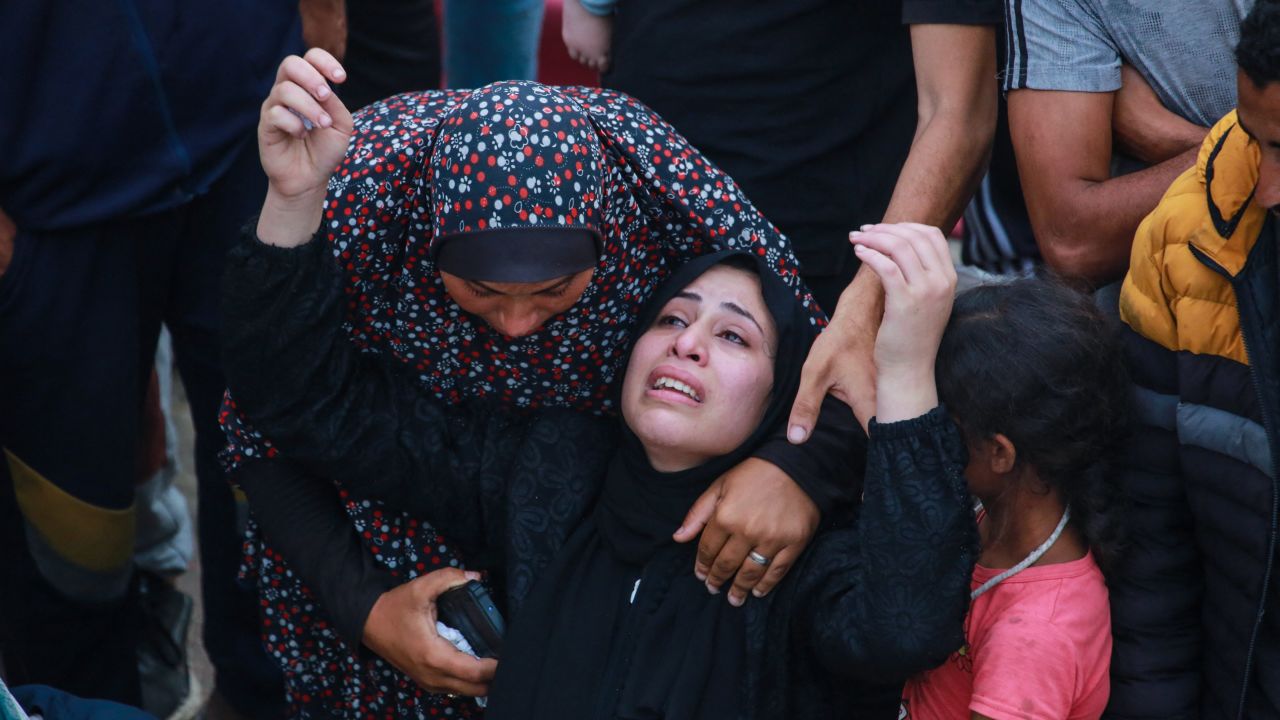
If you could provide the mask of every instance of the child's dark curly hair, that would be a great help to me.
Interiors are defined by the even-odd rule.
[[[1034,467],[1042,481],[1056,488],[1072,509],[1072,523],[1081,530],[1102,570],[1114,570],[1123,544],[1120,493],[1107,467],[1114,450],[1127,433],[1129,418],[1129,386],[1115,324],[1098,311],[1091,298],[1053,279],[1031,278],[970,289],[958,298],[938,351],[937,376],[939,395],[971,442],[1003,433],[1015,446],[1018,462]]]

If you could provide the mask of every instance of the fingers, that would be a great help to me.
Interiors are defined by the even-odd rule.
[[[863,226],[869,228],[850,234],[856,246],[867,246],[892,259],[907,282],[914,282],[929,269],[929,262],[933,254],[927,251],[924,257],[916,250],[920,240],[916,233],[910,229],[890,224],[883,224],[872,226]]]
[[[734,579],[733,584],[728,593],[728,601],[735,606],[741,606],[745,601],[747,594],[757,587],[781,549],[776,547],[757,546],[753,550],[749,551],[747,556],[740,566]],[[761,556],[768,562],[764,565],[754,560],[752,552]],[[761,597],[765,593],[761,593],[756,597]]]
[[[270,100],[274,100],[271,109],[281,107],[306,119],[315,127],[330,127],[333,123],[332,117],[322,108],[321,104],[314,97],[300,86],[291,81],[283,81],[273,88]]]
[[[804,548],[804,544],[787,546],[781,549],[772,557],[768,567],[764,569],[763,577],[754,587],[751,591],[755,597],[765,597],[786,575]]]
[[[290,111],[284,105],[273,105],[266,112],[265,118],[268,132],[281,132],[299,139],[306,134],[307,129],[301,116]]]
[[[722,549],[731,536],[719,523],[710,523],[703,531],[699,542],[694,571],[697,578],[708,583],[711,590],[710,575],[714,564]],[[713,587],[718,591],[719,582]]]
[[[888,258],[898,268],[896,274],[885,265],[870,264],[882,282],[896,280],[899,276],[904,283],[912,285],[932,282],[932,278],[942,278],[954,285],[955,271],[946,239],[936,227],[914,223],[867,225],[863,231],[851,233],[850,238],[855,244],[855,253],[861,253],[860,248],[866,248],[881,256]]]
[[[321,128],[335,123],[344,128],[349,125],[349,112],[330,87],[329,82],[340,84],[346,80],[346,73],[340,63],[327,51],[313,47],[304,57],[290,56],[281,62],[277,73],[276,88],[289,84],[294,85],[313,100],[315,104],[331,117],[329,123],[319,123],[317,114],[298,106],[291,106],[295,111],[300,112]],[[273,87],[273,97],[277,93]]]
[[[478,573],[464,571],[458,568],[449,567],[436,570],[414,579],[409,583],[415,586],[415,592],[422,594],[416,599],[432,603],[441,594],[455,587],[463,585],[471,580],[479,580],[480,576]]]
[[[423,664],[426,668],[430,668],[435,680],[442,685],[470,685],[482,688],[492,680],[496,671],[497,661],[492,659],[479,659],[459,650],[451,643],[437,634],[428,640]],[[453,692],[467,692],[455,690]]]
[[[896,261],[867,245],[859,244],[854,247],[855,254],[861,262],[869,267],[874,271],[886,290],[886,295],[900,293],[906,286],[906,280]]]
[[[708,589],[712,594],[719,592],[720,587],[731,578],[742,568],[754,546],[753,542],[740,535],[731,535],[722,546],[714,559],[709,565],[709,570],[705,581]]]
[[[328,81],[341,84],[346,78],[346,71],[338,61],[328,52],[319,48],[312,48],[302,57],[292,55],[285,58],[277,70],[276,82],[291,80],[302,86],[318,92],[321,85],[328,91]]]
[[[315,68],[327,78],[340,84],[346,80],[346,72],[341,63],[330,52],[318,47],[309,49],[302,58]]]
[[[717,479],[695,502],[691,507],[681,525],[673,535],[675,541],[681,543],[687,542],[697,537],[712,517],[721,497],[723,489],[723,479]]]
[[[802,444],[807,440],[817,421],[824,396],[831,390],[834,380],[831,376],[832,363],[827,351],[827,344],[821,342],[821,335],[815,342],[808,357],[803,365],[800,383],[788,422],[787,439],[793,444]]]

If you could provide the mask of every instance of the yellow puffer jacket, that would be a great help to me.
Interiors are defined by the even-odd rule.
[[[1260,153],[1232,113],[1217,123],[1206,138],[1195,166],[1179,177],[1137,231],[1120,303],[1139,423],[1123,459],[1120,480],[1132,502],[1128,564],[1111,583],[1114,648],[1109,718],[1280,718],[1280,580],[1274,577],[1279,512],[1275,465],[1280,409],[1280,271],[1277,267],[1278,226],[1272,214],[1252,201]]]
[[[1242,270],[1261,229],[1267,211],[1251,201],[1258,174],[1259,154],[1256,144],[1238,126],[1234,110],[1214,125],[1202,146],[1195,166],[1177,177],[1156,208],[1140,225],[1133,244],[1130,269],[1124,281],[1120,303],[1121,318],[1136,332],[1170,350],[1214,354],[1248,364],[1236,314],[1236,302],[1229,280],[1194,258],[1187,246],[1195,247],[1234,277]]]

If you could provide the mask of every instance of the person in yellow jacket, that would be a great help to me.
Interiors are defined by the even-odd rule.
[[[1132,501],[1128,563],[1111,588],[1114,646],[1111,701],[1107,718],[1280,718],[1280,564],[1276,559],[1280,506],[1275,459],[1280,456],[1280,226],[1275,212],[1280,208],[1280,1],[1259,0],[1244,22],[1237,51],[1239,107],[1218,122],[1206,138],[1195,166],[1179,177],[1138,229],[1120,301],[1140,423],[1123,464],[1122,482]]]

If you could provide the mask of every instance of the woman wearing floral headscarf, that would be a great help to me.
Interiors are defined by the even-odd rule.
[[[500,83],[472,92],[430,92],[402,95],[368,107],[353,121],[327,84],[342,79],[341,67],[321,50],[306,57],[285,60],[264,110],[258,140],[271,187],[256,229],[261,242],[287,249],[315,240],[327,243],[342,274],[348,336],[362,350],[388,356],[446,403],[476,397],[505,405],[613,411],[610,392],[640,308],[671,267],[691,257],[726,248],[746,248],[763,259],[807,303],[816,325],[824,318],[802,290],[788,244],[726,177],[653,113],[626,95],[590,88],[552,88],[525,82]],[[706,516],[719,499],[718,518],[703,532],[696,570],[713,590],[738,573],[728,598],[739,605],[748,591],[766,592],[780,579],[815,529],[819,511],[857,496],[847,452],[856,432],[848,409],[832,401],[816,434],[800,449],[775,436],[699,500],[690,518]],[[285,663],[294,705],[328,708],[337,696],[367,709],[403,695],[422,707],[449,708],[449,700],[426,694],[380,660],[358,655],[362,628],[336,628],[319,619],[315,599],[278,553],[259,542],[250,544],[249,568],[261,587],[269,648]],[[346,493],[348,513],[374,555],[384,559],[383,548],[397,548],[395,571],[408,578],[465,562],[426,524],[395,509]],[[222,417],[231,439],[225,458],[238,479],[272,464],[250,461],[289,454],[252,430],[255,407],[237,408],[229,398]],[[396,665],[433,690],[455,690],[457,677],[408,668],[402,655]],[[310,657],[347,657],[342,667],[315,666]],[[677,539],[695,538],[702,524],[687,520]],[[302,424],[327,422],[323,412],[288,419]],[[376,597],[320,600],[365,603],[366,612]],[[357,489],[362,479],[352,477],[343,486]],[[398,551],[412,546],[411,563]]]

